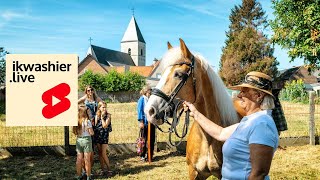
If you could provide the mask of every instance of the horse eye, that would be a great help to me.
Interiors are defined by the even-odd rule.
[[[183,73],[179,72],[175,72],[174,74],[174,78],[178,78],[181,79],[183,75]]]

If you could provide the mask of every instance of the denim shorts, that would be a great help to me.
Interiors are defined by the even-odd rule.
[[[82,137],[78,137],[76,141],[76,149],[77,153],[84,153],[93,152],[92,143],[92,141],[91,136],[86,136]]]

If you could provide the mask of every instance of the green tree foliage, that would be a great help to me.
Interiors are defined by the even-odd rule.
[[[4,84],[5,83],[6,69],[6,62],[4,58],[5,55],[8,54],[10,54],[2,47],[0,47],[0,84]]]
[[[292,61],[297,58],[303,58],[306,64],[309,64],[309,71],[318,67],[319,69],[320,61],[320,0],[273,0],[272,2],[274,11],[275,19],[270,22],[272,30],[273,28],[274,34],[272,40],[283,48],[288,50],[288,54]]]
[[[274,49],[273,48],[270,40],[264,35],[260,29],[264,29],[268,25],[266,20],[265,13],[262,9],[261,4],[253,0],[243,0],[242,5],[236,6],[231,10],[231,14],[229,17],[231,23],[229,26],[229,31],[226,32],[227,38],[225,42],[225,47],[222,48],[223,53],[220,62],[220,69],[219,73],[221,77],[227,85],[232,85],[237,84],[242,81],[247,73],[251,71],[260,71],[272,76],[276,76],[278,61],[273,56]]]
[[[79,79],[79,86],[81,90],[84,90],[85,86],[88,85],[92,85],[95,89],[107,92],[129,91],[139,91],[146,83],[145,78],[142,76],[136,73],[130,72],[123,73],[119,73],[114,70],[111,71],[106,74],[102,74],[94,73],[93,72],[89,70],[84,73]]]
[[[84,73],[84,75],[83,73],[79,79],[79,86],[81,90],[84,90],[87,85],[91,85],[94,88],[98,90],[102,90],[101,87],[101,86],[104,82],[103,76],[102,74],[94,73],[90,70],[89,70]]]
[[[309,99],[308,97],[308,93],[305,90],[305,88],[303,80],[299,79],[300,80],[294,80],[290,82],[286,82],[284,89],[281,90],[279,97],[282,100],[297,102],[308,103]]]

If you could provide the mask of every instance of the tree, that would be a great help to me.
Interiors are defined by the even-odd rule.
[[[0,85],[3,84],[5,84],[6,68],[6,62],[4,58],[5,55],[10,53],[6,52],[8,51],[5,51],[4,47],[0,47]]]
[[[305,89],[304,83],[302,79],[298,79],[300,80],[294,80],[290,82],[286,82],[285,85],[284,89],[281,90],[280,95],[280,99],[289,101],[296,102],[308,103],[309,98],[308,95],[307,91]]]
[[[273,0],[272,2],[274,11],[275,19],[270,22],[271,27],[274,32],[272,39],[275,43],[279,44],[283,49],[288,49],[288,54],[291,58],[291,62],[298,58],[303,58],[305,63],[309,65],[309,71],[319,67],[320,63],[320,0]]]
[[[134,72],[118,73],[117,71],[113,70],[110,71],[106,74],[93,73],[91,70],[87,70],[79,79],[79,86],[80,90],[85,90],[83,89],[87,86],[85,85],[90,85],[94,87],[96,89],[102,91],[108,92],[129,91],[139,91],[146,83],[145,77],[142,76]]]
[[[278,61],[273,56],[274,49],[273,48],[271,42],[261,30],[268,26],[266,16],[264,11],[263,11],[260,3],[256,2],[256,0],[243,0],[242,5],[236,6],[232,9],[229,18],[231,23],[229,26],[229,31],[226,32],[227,38],[225,42],[225,47],[221,50],[223,51],[220,62],[220,69],[219,73],[221,77],[227,85],[232,85],[240,83],[248,72],[253,71],[260,71],[272,76],[276,76]]]

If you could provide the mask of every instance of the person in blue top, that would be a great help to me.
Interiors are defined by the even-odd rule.
[[[230,87],[229,89],[240,90],[238,97],[241,101],[241,107],[245,110],[246,114],[239,123],[226,127],[222,127],[214,123],[208,119],[197,110],[194,105],[188,102],[184,102],[185,108],[189,109],[190,113],[203,129],[205,131],[214,138],[220,141],[225,142],[222,149],[223,154],[222,175],[222,179],[237,179],[241,180],[243,179],[266,180],[270,179],[268,175],[273,157],[274,153],[278,146],[278,132],[274,121],[272,118],[271,114],[274,107],[274,97],[272,93],[272,88],[271,77],[261,72],[251,72],[247,74],[243,83],[239,85]]]
[[[148,136],[148,123],[147,118],[144,112],[144,109],[149,97],[150,97],[151,93],[151,87],[149,86],[144,86],[140,92],[140,96],[141,95],[137,103],[137,113],[138,117],[137,118],[139,122],[139,127],[141,132],[142,130],[142,135],[146,141],[146,143],[143,149],[142,153],[140,157],[141,161],[146,161],[147,159],[147,141],[149,141]],[[154,147],[155,137],[155,126],[152,124],[151,124],[150,141],[151,159],[153,156]]]

